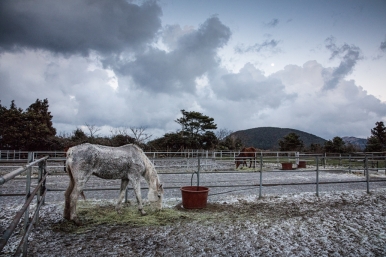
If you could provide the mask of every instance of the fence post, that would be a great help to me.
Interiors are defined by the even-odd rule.
[[[319,158],[320,157],[316,156],[316,196],[319,197]]]
[[[351,153],[349,156],[349,171],[351,174]]]
[[[263,157],[261,153],[260,158],[260,179],[259,194],[259,198],[262,198],[262,164],[263,160],[262,156]]]
[[[365,157],[365,162],[366,178],[366,183],[367,191],[368,195],[370,192],[369,189],[370,191],[369,186],[369,174],[368,163],[368,159],[366,155]]]
[[[46,159],[43,164],[43,177],[46,176],[47,172],[47,159]],[[46,178],[43,182],[41,190],[43,194],[44,191],[46,191]],[[42,203],[44,206],[45,202],[45,195],[43,199],[42,198],[43,203]]]
[[[205,170],[207,168],[208,154],[208,150],[206,150],[206,154],[205,163]]]
[[[199,176],[200,178],[200,156],[198,156],[198,163],[197,178],[197,192],[198,190],[198,189],[200,181]]]
[[[323,160],[324,164],[324,170],[326,168],[327,160],[327,155],[325,151],[325,155]]]
[[[31,179],[32,167],[29,167],[26,172],[26,196],[25,200],[27,201],[30,196]],[[27,231],[29,224],[29,213],[30,207],[29,204],[24,214],[24,220],[23,229],[23,233],[27,233]],[[23,247],[23,256],[26,256],[28,245],[28,240],[25,240]],[[33,154],[34,153],[30,152],[28,154],[28,163],[31,163],[33,160]]]
[[[39,162],[38,175],[38,185],[41,181],[43,176],[43,162]],[[37,194],[37,206],[39,206],[39,204],[41,201],[42,190],[43,184],[40,190],[39,190]],[[39,222],[39,210],[37,207],[36,211],[38,212],[34,221],[34,222],[37,226]]]
[[[27,200],[28,199],[30,195],[31,177],[31,173],[32,167],[29,167],[26,171],[26,195],[25,200]],[[29,220],[29,206],[26,210],[24,217],[24,232],[26,231]],[[29,163],[32,162],[33,154],[34,153],[30,152],[28,154],[28,158],[27,162]]]

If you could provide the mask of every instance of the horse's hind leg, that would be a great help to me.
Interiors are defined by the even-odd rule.
[[[77,204],[78,199],[80,194],[83,190],[84,186],[87,181],[89,177],[85,173],[82,177],[81,175],[80,178],[74,179],[74,186],[71,194],[70,195],[70,202],[71,200],[70,207],[71,205],[70,212],[70,220],[74,221],[76,225],[81,225],[81,223],[78,219],[76,214]],[[82,171],[79,171],[79,173],[82,173]]]
[[[69,186],[65,192],[65,203],[63,217],[68,220],[70,220],[71,216],[71,197],[70,197],[72,192],[74,188],[74,180],[71,174],[69,172],[70,178]]]
[[[126,189],[128,185],[129,181],[128,179],[122,179],[121,182],[120,192],[118,200],[116,207],[117,212],[120,213],[121,213],[121,204],[126,192]]]
[[[77,203],[77,202],[79,195],[80,192],[78,188],[80,186],[76,183],[75,182],[73,190],[70,196],[70,207],[71,205],[70,212],[70,220],[74,221],[77,224],[79,224],[79,222],[76,215]]]
[[[249,168],[251,168],[252,167],[253,160],[252,159],[250,159],[250,165]],[[254,166],[253,166],[254,167]]]

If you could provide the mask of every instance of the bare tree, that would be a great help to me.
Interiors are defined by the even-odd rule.
[[[85,125],[89,131],[89,136],[90,138],[94,138],[98,136],[97,132],[101,130],[101,129],[97,127],[93,124],[91,124],[85,123]]]
[[[216,129],[215,134],[216,136],[219,141],[222,141],[227,137],[233,133],[234,132],[230,130],[225,128],[222,128],[217,130]]]
[[[142,127],[130,127],[130,129],[132,133],[133,138],[135,139],[138,144],[143,144],[147,142],[152,136],[152,135],[145,133],[146,128],[141,126]]]
[[[128,129],[127,127],[121,127],[117,128],[111,128],[110,131],[113,137],[118,135],[129,136]]]

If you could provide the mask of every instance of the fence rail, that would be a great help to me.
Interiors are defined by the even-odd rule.
[[[28,153],[28,159],[29,163],[26,165],[0,177],[0,185],[3,185],[22,173],[26,172],[26,193],[25,195],[26,199],[24,204],[21,209],[17,212],[12,221],[4,232],[0,240],[0,252],[1,252],[23,217],[24,215],[23,226],[23,235],[14,256],[18,256],[22,254],[23,256],[27,256],[28,240],[29,235],[33,225],[37,225],[39,222],[39,211],[41,206],[44,202],[45,197],[47,190],[45,187],[46,177],[47,179],[48,174],[46,170],[46,162],[49,157],[50,156],[46,156],[40,159],[33,161],[32,153]],[[37,164],[39,165],[38,184],[31,193],[31,179],[32,167]],[[37,203],[35,211],[32,215],[31,221],[29,217],[30,211],[30,205],[33,200],[36,196]]]
[[[279,169],[283,163],[291,163],[296,167],[301,167],[300,162],[309,166],[316,166],[316,157],[319,157],[319,165],[325,169],[334,166],[344,167],[350,170],[363,170],[365,158],[367,156],[369,168],[373,168],[382,169],[386,167],[386,152],[366,153],[340,154],[329,153],[319,154],[313,154],[293,152],[261,151],[255,153],[254,164],[258,165],[260,158],[263,158],[263,164],[270,164],[268,169],[274,165]],[[197,168],[197,160],[198,156],[204,160],[201,164],[203,171],[212,171],[214,168],[213,163],[228,162],[233,164],[240,153],[239,151],[197,151],[188,150],[177,152],[144,152],[154,164],[156,169],[162,171],[171,168],[185,168],[187,172]],[[28,152],[4,150],[0,150],[0,168],[6,168],[1,163],[22,163],[27,161]],[[32,153],[32,160],[36,160],[44,156],[50,156],[50,161],[63,161],[63,166],[57,166],[64,170],[65,155],[65,151],[40,151]]]
[[[354,155],[319,155],[303,154],[295,152],[258,152],[253,159],[254,167],[250,169],[235,170],[233,165],[231,171],[220,171],[223,172],[249,172],[259,172],[259,181],[252,184],[237,185],[233,184],[223,185],[214,185],[211,187],[226,187],[230,188],[241,187],[246,188],[251,187],[255,188],[259,187],[259,197],[262,197],[262,190],[266,187],[284,186],[305,185],[315,185],[316,196],[319,196],[319,185],[326,184],[349,183],[366,183],[366,191],[370,193],[370,183],[375,182],[385,182],[385,179],[370,180],[369,171],[375,171],[384,170],[386,175],[386,159],[385,155],[378,154]],[[51,161],[60,162],[64,160],[64,152],[32,152],[27,154],[27,158],[28,164],[0,177],[0,186],[13,179],[24,172],[27,172],[26,179],[26,199],[23,207],[19,210],[9,226],[4,232],[0,242],[0,253],[15,229],[22,219],[24,214],[23,236],[16,251],[17,255],[26,254],[28,245],[28,236],[32,228],[33,224],[38,224],[39,210],[44,201],[45,197],[47,191],[61,191],[65,189],[55,188],[47,189],[45,186],[46,179],[49,173],[47,171],[47,161]],[[190,169],[194,170],[192,177],[196,174],[198,184],[200,179],[200,171],[203,172],[217,163],[225,163],[234,164],[234,160],[240,152],[202,152],[188,153],[184,156],[180,153],[161,152],[148,152],[146,153],[155,164],[160,163],[162,164],[155,167],[173,167]],[[290,183],[264,183],[264,172],[292,172],[292,170],[284,170],[279,166],[283,163],[291,163],[297,170],[301,162],[305,162],[306,167],[299,169],[303,172],[315,172],[315,180],[301,183],[294,182]],[[346,170],[350,172],[359,170],[364,173],[365,178],[360,180],[342,181],[319,181],[319,173],[323,170]],[[38,186],[30,193],[32,168],[38,166],[39,170],[38,177]],[[35,196],[37,200],[36,208],[31,220],[29,218],[29,207]],[[119,190],[119,188],[85,188],[84,191]],[[180,164],[171,165],[166,163],[167,161],[172,162],[180,162]],[[7,161],[11,162],[15,160],[18,162],[23,159],[12,159]],[[172,189],[180,187],[165,187],[165,189]],[[35,159],[45,154],[48,155],[39,159]],[[23,155],[15,154],[19,158]],[[186,170],[180,174],[187,174]],[[54,167],[64,167],[62,166],[51,166]],[[166,153],[169,157],[165,157]]]

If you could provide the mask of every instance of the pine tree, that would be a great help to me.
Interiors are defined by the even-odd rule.
[[[342,138],[337,136],[338,137],[334,137],[332,141],[330,140],[326,141],[324,147],[326,152],[335,153],[342,153],[346,152],[346,148],[345,143]]]
[[[370,152],[375,152],[386,151],[386,128],[383,122],[382,121],[374,123],[376,126],[372,129],[371,130],[371,134],[372,134],[368,139],[365,151]]]
[[[25,142],[24,134],[25,126],[25,119],[23,111],[20,107],[18,109],[13,99],[9,109],[0,105],[0,145],[1,149],[23,150]]]
[[[290,133],[284,137],[283,140],[281,140],[279,141],[280,151],[300,151],[304,148],[304,144],[302,140],[300,140],[300,137],[295,133]]]
[[[214,123],[214,119],[202,114],[203,113],[193,111],[189,112],[184,110],[180,110],[183,116],[175,121],[182,126],[181,133],[185,140],[185,146],[193,148],[204,148],[209,145],[211,146],[216,144],[216,142],[211,142],[216,138],[206,132],[210,132],[209,130],[217,129],[217,125]]]

